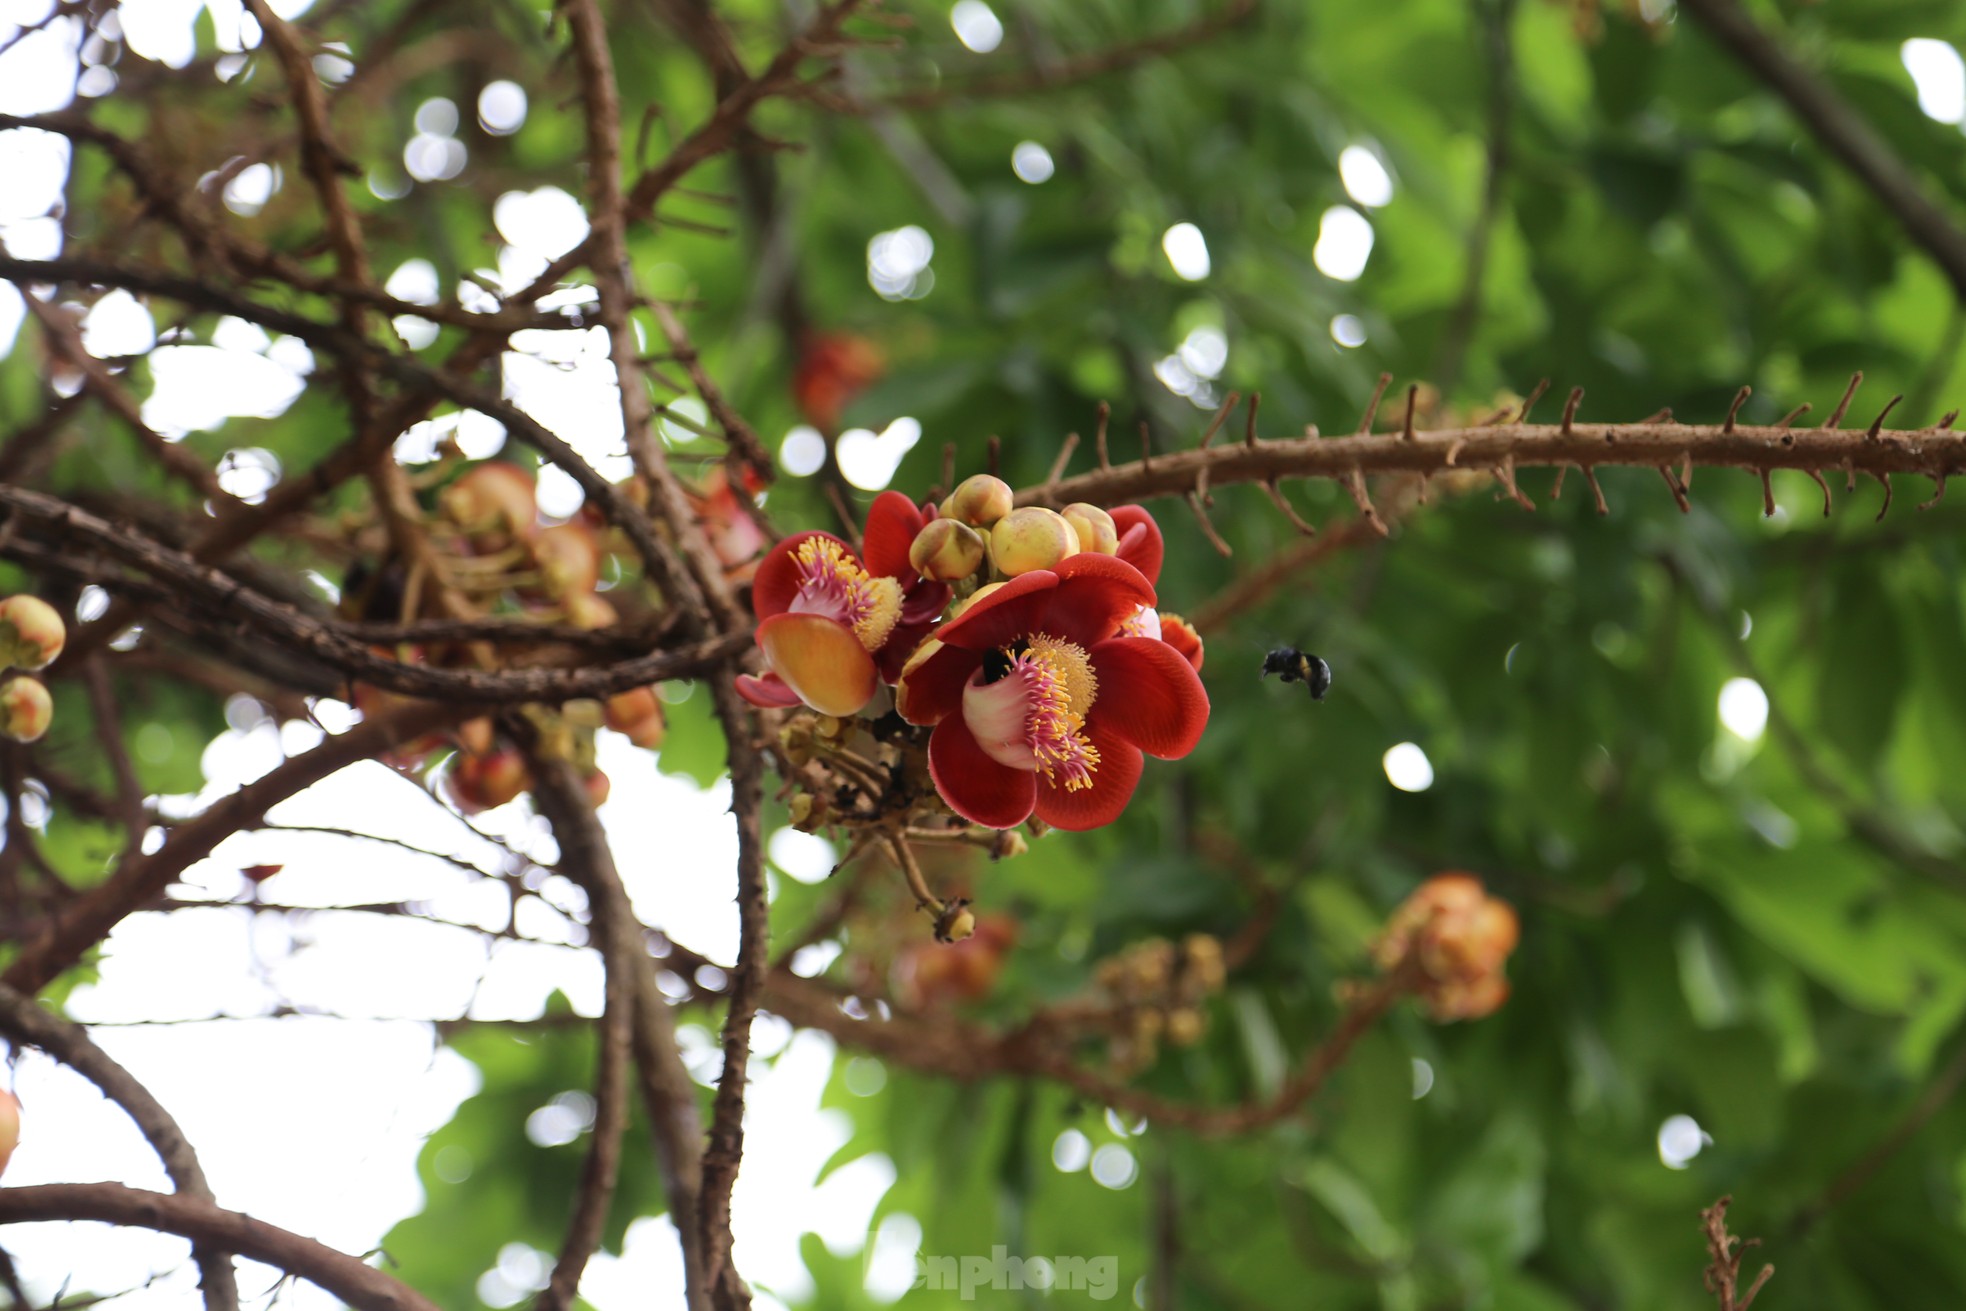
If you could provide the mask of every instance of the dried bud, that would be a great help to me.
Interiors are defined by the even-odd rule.
[[[802,768],[812,760],[814,747],[814,728],[810,718],[803,717],[789,720],[779,730],[779,744],[787,762],[796,768]]]
[[[1014,505],[1014,493],[1011,487],[1001,479],[989,474],[978,474],[964,480],[942,504],[941,515],[975,527],[987,527],[1011,513]]]
[[[1076,532],[1081,551],[1112,555],[1117,552],[1119,536],[1115,522],[1109,513],[1101,507],[1081,502],[1066,505],[1060,513]]]
[[[1188,972],[1197,987],[1206,992],[1218,991],[1226,980],[1226,969],[1221,944],[1214,936],[1203,934],[1189,935],[1184,944]]]
[[[970,938],[976,931],[976,918],[969,908],[971,902],[966,898],[956,898],[947,902],[935,920],[934,935],[937,941],[944,943],[956,943]]]
[[[976,530],[952,518],[938,518],[927,522],[910,547],[909,560],[912,567],[930,581],[950,582],[969,577],[982,566],[985,556],[985,541]]]
[[[807,792],[797,792],[789,799],[788,808],[791,826],[802,832],[813,833],[825,823],[825,807],[819,799]]]
[[[1200,1040],[1206,1029],[1205,1017],[1198,1009],[1184,1007],[1169,1012],[1166,1018],[1166,1036],[1175,1046],[1187,1047]]]
[[[65,627],[59,613],[49,604],[32,595],[14,595],[0,601],[0,666],[32,670],[42,669],[59,655],[65,644]]]
[[[996,568],[1005,575],[1013,577],[1037,570],[1051,569],[1080,550],[1078,535],[1058,512],[1040,507],[1025,507],[1013,511],[997,522],[991,532],[991,555]]]
[[[44,685],[31,675],[13,675],[0,684],[0,734],[17,742],[28,743],[40,739],[50,726],[53,710],[52,698]]]
[[[1028,852],[1028,844],[1022,834],[1014,830],[1002,830],[997,833],[991,852],[992,858],[998,860],[1024,855]]]

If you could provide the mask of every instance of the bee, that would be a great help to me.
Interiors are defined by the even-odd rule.
[[[1314,700],[1323,701],[1332,683],[1331,667],[1320,657],[1287,646],[1273,649],[1264,657],[1261,674],[1265,678],[1273,674],[1280,675],[1284,683],[1300,682],[1305,684]]]

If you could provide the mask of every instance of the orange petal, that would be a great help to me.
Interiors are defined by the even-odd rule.
[[[847,717],[857,714],[873,698],[880,684],[874,661],[852,630],[832,619],[817,614],[785,613],[766,618],[758,627],[757,639],[774,671],[809,707],[828,715]]]

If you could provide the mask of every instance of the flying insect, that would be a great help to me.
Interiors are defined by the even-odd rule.
[[[1261,675],[1266,678],[1273,674],[1279,675],[1285,683],[1300,682],[1306,685],[1313,700],[1322,701],[1332,685],[1332,672],[1330,666],[1320,657],[1287,646],[1274,649],[1267,653],[1263,661]]]

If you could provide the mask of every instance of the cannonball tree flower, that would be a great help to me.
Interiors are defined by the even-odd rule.
[[[973,823],[999,829],[1014,827],[1034,813],[1053,827],[1079,831],[1111,823],[1130,800],[1142,771],[1143,753],[1177,759],[1193,749],[1207,723],[1209,700],[1190,663],[1164,641],[1122,634],[1124,620],[1155,601],[1154,589],[1138,569],[1114,556],[1083,552],[1063,560],[1055,570],[1035,570],[983,590],[911,658],[897,688],[897,710],[912,723],[935,726],[929,745],[930,775],[949,809]]]
[[[1204,647],[1199,633],[1186,619],[1176,614],[1144,607],[1122,623],[1121,631],[1124,635],[1153,638],[1164,642],[1175,649],[1199,674],[1204,662]]]
[[[760,562],[753,585],[753,608],[759,620],[756,638],[772,669],[764,678],[739,677],[737,690],[756,705],[779,707],[804,704],[824,714],[844,717],[856,714],[873,698],[884,678],[895,679],[908,657],[948,602],[947,585],[923,580],[909,563],[909,547],[925,522],[924,511],[898,492],[885,492],[871,507],[864,533],[864,558],[843,540],[823,532],[806,532],[783,539]]]

